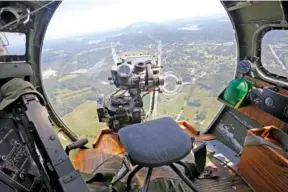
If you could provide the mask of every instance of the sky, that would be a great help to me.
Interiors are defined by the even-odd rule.
[[[91,33],[104,30],[124,27],[130,24],[143,21],[154,22],[163,21],[200,16],[206,16],[217,14],[226,13],[219,0],[64,0],[57,9],[48,27],[46,34],[46,39],[58,39],[62,37],[66,37]]]

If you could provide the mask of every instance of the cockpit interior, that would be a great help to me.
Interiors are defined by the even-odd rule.
[[[288,3],[284,1],[213,1],[197,2],[185,0],[166,2],[124,0],[118,3],[114,0],[104,1],[0,1],[0,192],[180,192],[288,192],[288,54]],[[139,12],[139,6],[144,10]]]

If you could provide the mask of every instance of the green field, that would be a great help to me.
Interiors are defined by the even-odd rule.
[[[210,97],[209,95],[209,91],[208,91],[204,89],[197,88],[189,95],[186,93],[181,93],[172,99],[170,100],[165,101],[165,98],[162,103],[161,101],[158,105],[158,109],[157,111],[159,117],[164,116],[170,116],[174,118],[176,118],[179,114],[183,107],[183,111],[181,115],[182,119],[184,119],[193,125],[199,130],[205,130],[210,124],[213,120],[218,111],[222,105],[221,104],[217,99],[216,97]],[[187,106],[186,101],[188,96],[191,101],[191,99],[200,101],[199,102],[200,106]],[[196,115],[202,113],[200,112],[205,113],[205,118],[201,121],[197,121]],[[160,98],[164,98],[167,96],[160,96]]]
[[[98,119],[96,106],[96,102],[91,101],[87,101],[75,108],[72,113],[65,115],[62,119],[67,126],[80,138],[84,138],[85,137],[89,139],[89,143],[95,140],[96,136],[100,133],[101,129],[101,128],[105,128],[105,124],[99,122]]]
[[[198,130],[204,130],[208,127],[215,117],[219,110],[222,105],[217,99],[216,97],[211,97],[209,96],[209,92],[203,89],[197,89],[192,93],[191,97],[194,99],[199,99],[201,105],[198,107],[191,106],[185,107],[184,111],[182,116],[187,118],[186,120],[190,122],[192,125],[196,126]],[[198,112],[199,113],[205,111],[206,115],[205,114],[206,118],[203,121],[199,122],[195,121],[195,118]]]
[[[160,100],[162,100],[159,104],[158,102],[157,112],[158,116],[170,116],[176,118],[180,111],[183,106],[184,103],[188,95],[186,94],[188,93],[181,93],[173,97],[169,97],[164,95],[160,95]]]
[[[54,93],[55,95],[55,100],[58,101],[62,102],[66,100],[70,100],[70,99],[82,97],[82,96],[92,94],[91,87],[86,87],[88,88],[85,88],[77,90],[73,91],[75,90],[63,89],[56,89]]]

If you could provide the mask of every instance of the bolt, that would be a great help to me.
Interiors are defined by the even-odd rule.
[[[50,138],[50,140],[55,140],[55,135],[51,135]]]
[[[266,106],[271,107],[274,105],[274,101],[271,97],[267,97],[264,101],[266,105]]]
[[[25,175],[22,173],[20,173],[19,176],[20,179],[23,180],[25,179]]]

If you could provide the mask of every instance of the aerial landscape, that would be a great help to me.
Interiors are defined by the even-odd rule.
[[[159,93],[156,117],[170,116],[176,120],[186,120],[198,129],[203,131],[208,127],[222,106],[217,97],[225,88],[235,74],[236,66],[236,43],[233,29],[227,15],[218,15],[214,17],[183,19],[161,22],[140,22],[132,24],[123,28],[56,40],[48,40],[44,42],[42,53],[42,77],[45,90],[54,109],[68,127],[80,138],[87,137],[91,142],[106,124],[98,122],[97,107],[97,99],[102,95],[106,96],[116,89],[114,85],[110,85],[108,79],[112,65],[114,65],[111,49],[112,43],[118,56],[125,52],[152,52],[157,54],[159,39],[162,44],[161,60],[163,67],[163,72],[173,72],[177,77],[182,79],[182,89],[175,95],[171,96]],[[285,43],[278,43],[279,37],[286,42],[287,34],[279,31],[269,33],[263,37],[262,49],[265,53],[261,61],[266,69],[279,75],[287,76],[287,63]],[[144,108],[149,105],[149,99],[144,99]]]
[[[87,137],[92,141],[102,128],[106,125],[98,122],[96,100],[102,94],[106,95],[117,89],[106,80],[110,75],[110,67],[114,64],[111,52],[111,43],[118,44],[115,48],[117,54],[125,52],[143,52],[147,51],[157,53],[158,41],[162,41],[162,54],[161,58],[164,72],[171,71],[183,80],[184,85],[178,94],[171,96],[159,94],[157,110],[157,117],[170,116],[177,120],[187,120],[198,129],[205,130],[218,112],[222,105],[217,100],[217,96],[227,85],[233,76],[235,69],[236,46],[232,26],[226,15],[213,18],[187,19],[155,23],[143,22],[130,25],[125,28],[57,41],[46,41],[42,50],[42,74],[45,90],[54,109],[68,127],[80,137]],[[144,102],[150,101],[145,98]]]
[[[236,44],[232,26],[226,15],[222,15],[217,17],[186,19],[154,23],[146,22],[136,23],[123,28],[82,36],[53,41],[45,41],[42,51],[42,76],[45,90],[54,109],[68,127],[79,137],[87,137],[90,141],[94,140],[96,135],[107,125],[98,121],[96,102],[100,95],[106,95],[116,90],[115,86],[109,84],[108,79],[113,61],[111,50],[111,44],[115,45],[116,54],[127,52],[153,52],[157,54],[158,43],[161,39],[162,47],[161,58],[164,72],[172,72],[183,80],[183,87],[176,95],[170,96],[159,94],[156,117],[169,116],[177,120],[186,120],[198,129],[203,131],[208,127],[222,106],[217,97],[234,76],[236,67]],[[283,48],[284,44],[276,43],[279,36],[279,32],[269,33],[263,41],[263,51],[268,52],[262,57],[262,62],[265,68],[272,72],[280,75],[287,76],[287,64]],[[144,106],[148,105],[150,99],[144,99]],[[284,39],[287,35],[280,32],[280,36]]]

